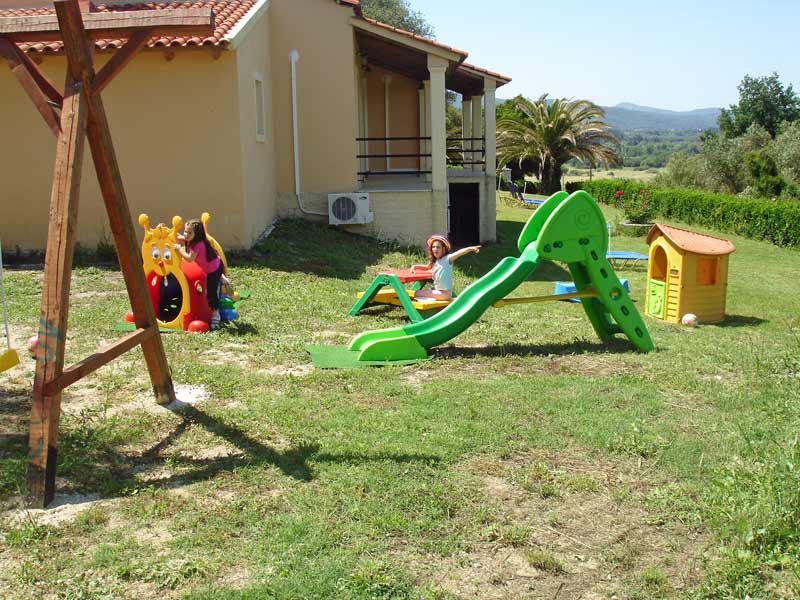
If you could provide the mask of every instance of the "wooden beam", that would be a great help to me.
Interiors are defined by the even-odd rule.
[[[39,68],[28,55],[24,52],[15,44],[12,44],[19,62],[24,65],[45,95],[50,99],[50,101],[60,109],[63,100],[63,96],[50,80],[43,74]]]
[[[157,324],[141,263],[140,252],[136,242],[133,224],[101,96],[90,92],[88,106],[88,138],[98,180],[114,238],[121,269],[135,317],[137,328],[147,329]],[[94,77],[90,49],[83,36],[81,15],[75,0],[55,1],[55,6],[61,27],[66,51],[71,69],[79,67],[82,80],[87,81],[91,91]],[[160,336],[155,336],[141,343],[157,402],[164,405],[175,400],[174,387]]]
[[[20,61],[17,53],[15,44],[7,40],[0,38],[0,54],[7,62],[13,74],[29,97],[51,131],[58,137],[61,132],[60,118],[49,103],[48,97],[27,68]]]
[[[87,97],[82,84],[68,74],[61,117],[61,132],[58,138],[49,219],[38,343],[36,355],[37,360],[32,401],[27,480],[29,504],[43,508],[52,500],[55,489],[55,472],[57,457],[57,437],[60,412],[61,393],[47,395],[46,390],[51,382],[59,378],[62,373],[68,315],[70,286],[84,145],[88,114]]]
[[[153,36],[152,30],[147,29],[136,32],[128,39],[124,46],[116,51],[108,62],[104,65],[94,79],[93,94],[99,94],[113,79],[133,58],[138,51],[142,49]]]
[[[207,36],[213,34],[215,23],[214,15],[211,7],[157,10],[94,12],[83,14],[84,28],[89,39],[119,38],[126,39],[138,30],[144,28],[153,29],[153,36],[172,35],[190,35]],[[0,36],[13,41],[25,42],[50,41],[63,38],[57,15],[36,15],[30,16],[0,17]],[[67,0],[56,0],[53,4],[57,5]]]
[[[159,330],[157,325],[144,329],[137,329],[133,332],[89,356],[76,364],[64,370],[61,376],[47,385],[45,391],[45,395],[53,395],[62,391],[70,385],[83,378],[130,350],[142,344],[158,334]]]

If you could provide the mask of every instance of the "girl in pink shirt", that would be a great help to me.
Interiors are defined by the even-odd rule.
[[[184,244],[175,244],[174,248],[187,262],[196,262],[207,275],[206,287],[208,302],[212,312],[210,330],[218,329],[220,322],[220,315],[219,284],[224,272],[224,266],[219,256],[207,239],[205,229],[201,221],[197,219],[191,219],[185,225],[183,236]]]

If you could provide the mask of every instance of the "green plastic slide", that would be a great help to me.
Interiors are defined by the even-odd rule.
[[[440,344],[458,335],[473,323],[496,301],[502,298],[519,286],[537,266],[539,259],[536,248],[531,243],[519,258],[507,257],[500,261],[491,271],[468,287],[450,304],[437,314],[421,322],[398,328],[366,332],[358,336],[351,342],[349,349],[360,351],[359,360],[391,360],[421,358],[427,357],[426,349]]]
[[[569,196],[564,192],[556,193],[537,209],[523,229],[518,240],[519,257],[505,257],[488,273],[468,287],[442,311],[426,320],[403,327],[365,332],[357,336],[347,349],[358,353],[358,361],[408,360],[426,358],[428,349],[455,337],[477,320],[493,303],[506,296],[526,280],[542,260],[566,262],[578,291],[592,289],[598,296],[581,300],[585,312],[597,334],[605,342],[618,333],[624,333],[639,350],[648,351],[653,349],[653,343],[639,314],[606,258],[608,236],[605,219],[593,198],[585,192],[579,191]]]

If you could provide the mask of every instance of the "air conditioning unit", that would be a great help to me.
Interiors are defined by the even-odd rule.
[[[369,193],[337,193],[335,194],[328,194],[329,218],[330,225],[341,225],[364,224],[372,222],[374,218],[374,214],[369,209]]]

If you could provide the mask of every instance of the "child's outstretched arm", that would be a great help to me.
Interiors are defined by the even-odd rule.
[[[173,244],[173,248],[182,256],[182,258],[188,262],[194,262],[198,253],[194,252],[195,251],[187,252],[184,248],[183,244]]]
[[[452,263],[459,259],[467,254],[474,253],[479,253],[481,246],[477,245],[463,248],[457,251],[453,252],[449,254],[449,261]]]

